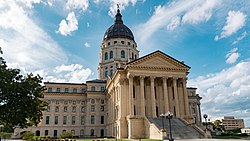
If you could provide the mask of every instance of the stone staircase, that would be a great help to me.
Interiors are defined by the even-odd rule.
[[[172,119],[171,119],[172,137],[175,139],[189,139],[204,138],[204,134],[202,132],[198,131],[198,129],[193,127],[193,126],[188,124],[182,120],[178,118],[174,118]],[[152,118],[148,117],[148,120],[152,123],[156,125],[156,126],[159,130],[163,129],[162,120],[162,118]],[[167,132],[167,136],[169,136],[169,122],[167,118],[164,118],[164,128],[165,128]]]

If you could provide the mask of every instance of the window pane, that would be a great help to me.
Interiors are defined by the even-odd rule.
[[[95,112],[95,105],[91,105],[91,112]]]
[[[60,92],[60,88],[58,88],[57,87],[56,92]]]
[[[58,116],[55,116],[55,123],[57,126],[58,122]]]
[[[83,115],[81,118],[81,125],[84,125],[85,123],[85,117]]]
[[[67,112],[67,107],[65,105],[64,110],[64,112]]]
[[[105,52],[105,60],[108,60],[108,54],[109,53]]]
[[[52,88],[48,88],[48,92],[52,92]]]
[[[49,124],[50,117],[48,116],[46,116],[46,124]]]
[[[76,112],[76,106],[73,106],[72,108],[72,112]]]
[[[95,124],[95,119],[94,115],[91,115],[91,124]]]
[[[110,59],[114,58],[113,57],[113,51],[110,51]]]
[[[76,121],[76,117],[74,116],[72,116],[72,125],[75,125]]]
[[[67,123],[67,116],[63,116],[63,124],[66,125]]]

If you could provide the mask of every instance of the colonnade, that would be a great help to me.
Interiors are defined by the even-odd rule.
[[[128,102],[129,115],[136,115],[147,116],[145,112],[145,86],[146,80],[150,80],[150,92],[148,96],[149,96],[151,102],[146,104],[151,104],[151,109],[146,109],[151,111],[151,117],[157,117],[157,108],[155,94],[155,87],[156,81],[161,81],[161,82],[163,89],[162,93],[163,95],[163,104],[160,105],[165,107],[164,108],[164,113],[170,111],[174,113],[176,117],[181,117],[187,115],[189,115],[189,107],[187,91],[186,84],[186,77],[167,77],[145,76],[138,76],[128,75],[129,84],[128,85],[129,89]],[[139,93],[135,90],[134,89],[135,80],[139,80]],[[170,99],[169,88],[172,88],[173,98],[174,99]],[[139,100],[134,99],[134,95],[138,95],[139,96]],[[174,111],[172,107],[172,110],[170,104],[174,104]],[[182,87],[178,87],[178,84],[182,84]],[[182,91],[178,92],[179,88],[182,88]],[[139,112],[135,111],[135,106]],[[182,113],[180,108],[183,108]],[[180,98],[184,98],[181,101]],[[168,84],[168,83],[172,83],[173,84]]]

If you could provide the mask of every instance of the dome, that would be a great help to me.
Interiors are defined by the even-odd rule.
[[[104,39],[104,41],[114,38],[126,38],[132,40],[134,40],[134,37],[132,32],[127,26],[123,24],[122,15],[121,16],[120,11],[118,8],[114,24],[107,29],[104,35],[103,41]]]

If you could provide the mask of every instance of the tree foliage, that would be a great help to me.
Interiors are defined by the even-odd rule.
[[[35,76],[32,74],[28,74],[25,76],[21,75],[19,69],[8,68],[4,59],[0,55],[0,113],[0,125],[4,125],[6,127],[10,127],[12,128],[17,126],[22,128],[33,125],[37,125],[40,121],[42,116],[42,112],[47,104],[47,103],[42,100],[43,96],[42,92],[45,90],[44,86],[41,87],[42,79],[39,75]],[[2,54],[1,47],[0,49],[0,54]]]

